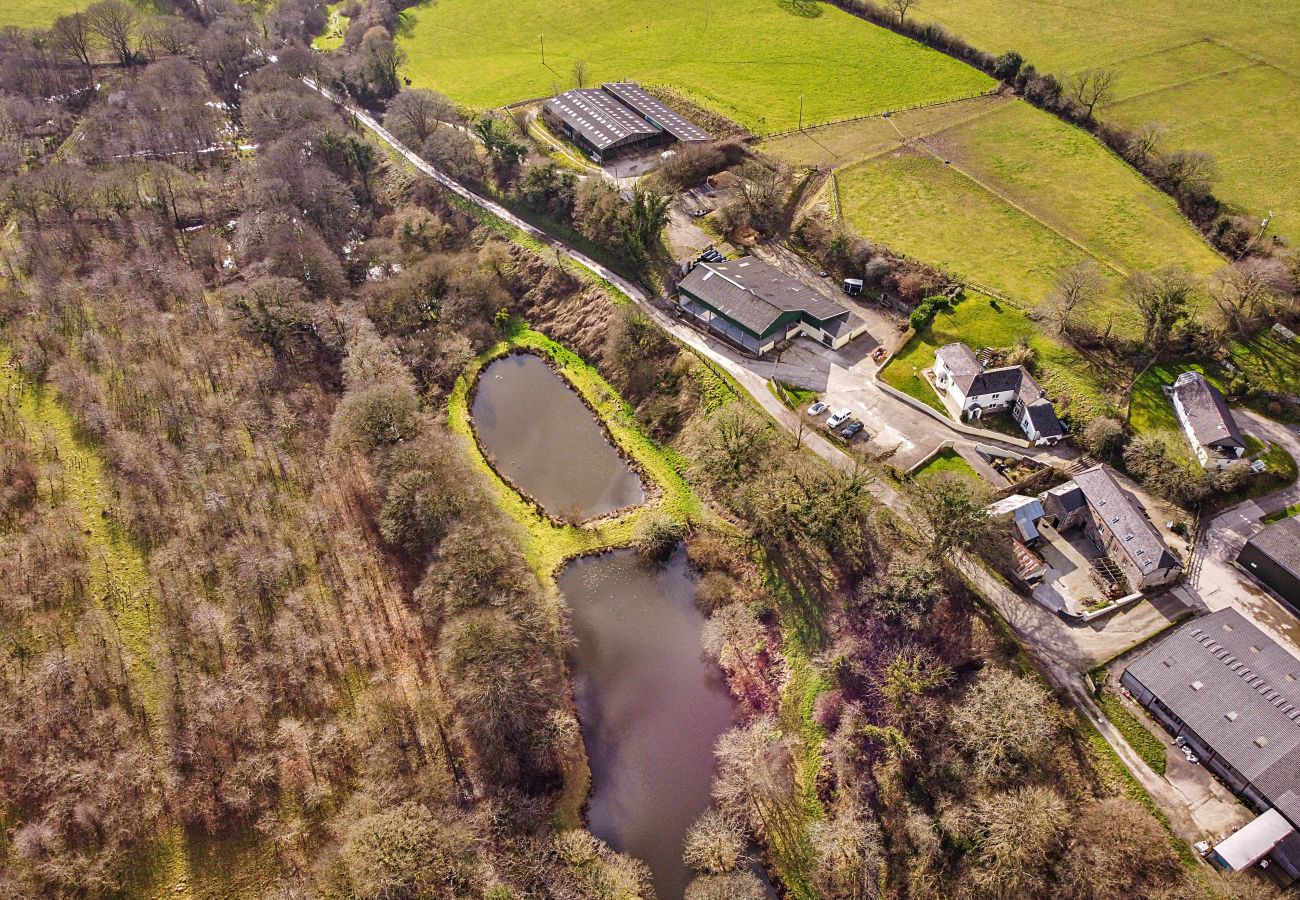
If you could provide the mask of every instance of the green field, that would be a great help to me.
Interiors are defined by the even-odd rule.
[[[1217,157],[1220,171],[1219,194],[1256,212],[1275,211],[1275,229],[1295,243],[1300,241],[1300,157],[1292,150],[1300,141],[1300,120],[1293,114],[1300,76],[1294,49],[1300,44],[1300,0],[1249,0],[1231,7],[1160,0],[1138,7],[1115,0],[1104,0],[1084,6],[1065,0],[1038,0],[1026,7],[985,0],[925,0],[911,15],[942,24],[990,53],[1016,49],[1041,70],[1064,76],[1092,67],[1112,68],[1118,73],[1117,102],[1100,115],[1130,125],[1154,120],[1170,126],[1169,146],[1208,150]]]
[[[971,465],[954,450],[950,449],[944,449],[920,466],[912,475],[916,478],[946,473],[958,475],[976,480],[980,480],[978,475]]]
[[[723,0],[703,6],[686,0],[664,0],[651,6],[640,0],[610,0],[596,4],[564,0],[442,0],[408,10],[410,26],[400,41],[410,58],[404,72],[416,85],[435,88],[466,104],[486,108],[528,98],[543,97],[574,86],[573,62],[585,61],[587,85],[624,78],[665,85],[761,134],[797,128],[802,96],[804,123],[823,122],[982,94],[995,86],[990,78],[950,58],[814,0],[763,0],[757,3]]]
[[[1180,214],[1174,203],[1084,132],[1018,101],[988,106],[978,115],[959,118],[954,126],[925,137],[926,150],[901,149],[846,168],[837,175],[844,218],[862,235],[1035,305],[1048,293],[1057,270],[1091,257],[1116,286],[1126,272],[1180,263],[1200,275],[1209,275],[1226,264]],[[1117,300],[1112,289],[1111,301],[1101,314],[1115,313],[1117,329],[1135,329],[1135,313]]]
[[[969,291],[968,296],[952,309],[938,314],[931,326],[918,333],[902,347],[881,373],[882,379],[891,386],[938,409],[943,409],[933,390],[920,373],[933,365],[935,351],[945,344],[962,341],[977,351],[984,347],[1008,347],[1023,339],[1036,353],[1034,374],[1052,399],[1063,418],[1087,418],[1112,411],[1116,394],[1123,386],[1113,380],[1122,373],[1092,361],[1043,334],[1022,310]]]
[[[0,27],[16,26],[23,27],[46,27],[59,17],[76,11],[88,5],[89,0],[7,0],[0,4]]]
[[[326,52],[342,47],[350,21],[348,17],[341,14],[344,2],[336,2],[328,5],[326,9],[327,17],[326,29],[312,41],[312,48]]]
[[[926,136],[983,114],[996,107],[1010,102],[1008,98],[1000,95],[983,96],[909,110],[888,117],[876,116],[787,133],[761,142],[760,149],[797,165],[823,165],[837,168],[846,166],[899,147],[903,139]]]

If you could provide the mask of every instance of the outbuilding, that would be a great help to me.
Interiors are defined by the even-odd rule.
[[[838,349],[866,331],[866,323],[827,295],[755,257],[745,257],[734,261],[696,263],[678,286],[677,304],[682,316],[732,344],[757,356],[770,352],[778,345],[801,334],[831,349]]]
[[[1281,599],[1293,613],[1300,615],[1300,518],[1286,517],[1268,526],[1248,540],[1237,556],[1237,563]]]

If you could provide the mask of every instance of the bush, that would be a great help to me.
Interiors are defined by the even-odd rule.
[[[1086,451],[1098,457],[1111,458],[1123,449],[1126,437],[1123,423],[1115,418],[1100,416],[1088,421],[1079,436],[1079,443]]]
[[[632,545],[643,557],[653,560],[663,559],[668,555],[685,535],[685,526],[662,511],[657,510],[643,514],[637,525]]]
[[[919,332],[930,326],[939,311],[951,308],[951,303],[945,296],[933,295],[925,298],[922,302],[909,316],[909,324],[915,331]]]

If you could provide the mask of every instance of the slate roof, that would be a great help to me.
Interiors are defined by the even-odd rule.
[[[982,372],[982,367],[973,351],[965,343],[952,343],[939,348],[936,352],[936,359],[942,360],[953,376],[953,380],[963,392],[969,395],[969,386]]]
[[[1270,558],[1296,577],[1300,577],[1300,518],[1286,517],[1268,526],[1249,539],[1248,543]]]
[[[799,312],[824,325],[836,325],[830,321],[841,317],[846,323],[850,317],[849,311],[818,291],[754,257],[746,257],[721,263],[699,262],[679,284],[679,289],[705,302],[727,318],[760,337],[766,335],[784,312]]]
[[[635,83],[603,83],[602,89],[636,111],[640,116],[659,128],[665,131],[681,142],[697,142],[711,140],[711,135],[668,106]]]
[[[1024,379],[1028,374],[1021,366],[996,368],[983,371],[975,377],[964,391],[969,396],[978,396],[992,393],[1009,392],[1019,392]]]
[[[1300,823],[1300,661],[1231,607],[1184,624],[1127,667],[1126,671],[1140,682],[1262,794],[1293,825]]]
[[[560,118],[598,150],[604,150],[629,139],[651,138],[660,133],[660,129],[645,120],[633,110],[602,88],[569,90],[546,101],[545,108]]]
[[[1053,495],[1061,505],[1063,510],[1068,513],[1085,505],[1087,501],[1085,495],[1078,485],[1071,481],[1049,489],[1044,495]]]
[[[1029,418],[1037,432],[1044,437],[1056,437],[1064,434],[1064,429],[1055,412],[1053,405],[1045,398],[1040,396],[1037,400],[1027,403],[1027,410]]]
[[[1245,446],[1242,434],[1222,394],[1200,372],[1188,371],[1178,376],[1171,389],[1173,396],[1177,397],[1186,417],[1184,423],[1198,445],[1210,448]]]
[[[1179,564],[1147,517],[1144,511],[1126,490],[1117,482],[1104,465],[1099,464],[1076,474],[1073,481],[1080,488],[1088,502],[1094,517],[1105,522],[1106,527],[1118,537],[1119,546],[1144,574],[1159,569]]]

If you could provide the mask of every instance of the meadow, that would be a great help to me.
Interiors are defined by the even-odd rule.
[[[21,27],[45,27],[61,16],[69,14],[83,8],[88,4],[87,0],[11,0],[0,4],[0,27],[16,26]]]
[[[984,347],[1005,348],[1022,341],[1035,351],[1034,375],[1052,399],[1062,417],[1083,420],[1113,411],[1124,386],[1113,379],[1123,374],[1101,361],[1094,361],[1043,333],[1022,309],[973,292],[967,292],[967,296],[951,309],[939,312],[931,325],[914,335],[895,355],[881,373],[882,379],[891,386],[941,411],[943,407],[921,372],[933,365],[935,351],[946,344],[961,341],[978,351]]]
[[[1219,168],[1218,194],[1255,212],[1275,211],[1274,231],[1300,243],[1300,159],[1292,150],[1300,140],[1300,123],[1293,114],[1300,70],[1295,64],[1295,48],[1300,41],[1300,0],[1247,0],[1228,11],[1220,5],[1157,0],[1140,8],[1114,0],[1100,0],[1086,8],[1059,0],[1044,0],[1027,8],[984,0],[926,0],[912,15],[941,24],[993,54],[1015,49],[1042,70],[1063,76],[1092,67],[1111,68],[1117,72],[1116,103],[1101,110],[1101,117],[1128,125],[1157,121],[1169,127],[1168,146],[1207,150],[1216,156]]]
[[[1049,292],[1057,271],[1083,259],[1092,259],[1112,284],[1108,299],[1095,318],[1103,328],[1113,313],[1115,329],[1130,334],[1137,326],[1136,314],[1119,300],[1114,289],[1128,272],[1178,263],[1205,277],[1227,264],[1183,217],[1174,203],[1088,134],[1020,101],[986,105],[977,115],[954,117],[954,124],[890,152],[880,152],[837,173],[844,219],[864,236],[1034,305]]]
[[[994,87],[993,79],[946,56],[813,0],[764,0],[758,3],[723,0],[703,6],[684,0],[665,0],[651,8],[638,0],[612,0],[598,4],[564,0],[443,0],[409,9],[400,43],[410,57],[403,73],[419,86],[434,88],[471,107],[489,108],[520,100],[544,97],[575,86],[574,62],[584,62],[586,85],[625,78],[667,87],[763,135],[798,127],[802,97],[803,124],[825,122],[979,95]]]

